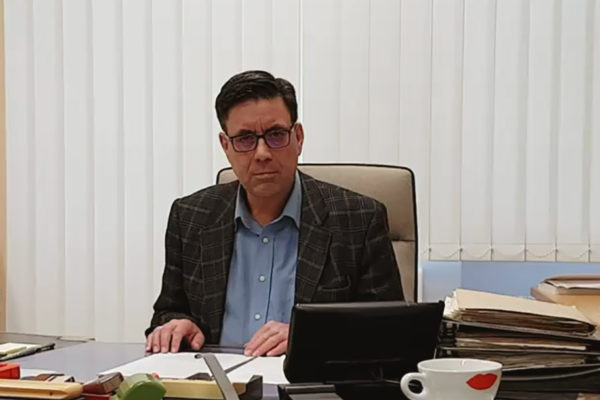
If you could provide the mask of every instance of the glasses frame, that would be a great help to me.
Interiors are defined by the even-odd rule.
[[[288,140],[286,144],[280,147],[274,147],[270,145],[265,136],[269,135],[270,131],[265,132],[261,135],[259,135],[255,132],[240,134],[242,135],[231,136],[225,131],[223,131],[224,135],[228,138],[232,145],[233,150],[240,153],[248,153],[257,149],[260,138],[264,141],[267,147],[274,150],[278,150],[286,147],[290,145],[291,139],[291,134],[297,124],[295,123],[288,129],[277,128],[273,131],[286,132],[288,136]],[[236,148],[235,139],[238,138],[247,137],[250,136],[257,138],[255,144],[251,149],[247,150],[239,150]]]

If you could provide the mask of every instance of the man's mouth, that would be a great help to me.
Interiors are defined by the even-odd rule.
[[[276,175],[277,173],[274,171],[264,171],[262,172],[258,172],[253,174],[255,177],[260,178],[270,178]]]

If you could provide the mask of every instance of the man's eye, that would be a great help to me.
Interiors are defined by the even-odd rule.
[[[283,136],[287,135],[288,132],[284,130],[277,130],[273,131],[269,131],[268,134],[270,137],[275,138],[283,137]]]
[[[236,141],[241,144],[245,144],[254,142],[255,138],[253,135],[244,135],[235,138]]]

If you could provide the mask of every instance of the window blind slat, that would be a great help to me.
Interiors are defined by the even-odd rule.
[[[398,164],[409,166],[415,172],[416,187],[418,200],[417,217],[419,226],[420,254],[425,260],[428,256],[430,223],[430,177],[431,115],[431,102],[432,44],[432,24],[433,18],[431,1],[411,0],[402,0],[400,14],[400,55],[399,64],[400,84],[398,88],[400,125],[397,131],[398,137]],[[372,161],[377,162],[377,155],[373,155]]]
[[[466,260],[491,260],[491,230],[491,181],[493,114],[495,35],[495,1],[466,0],[465,4],[463,73],[462,98],[462,119],[461,202],[461,240],[463,249],[461,259]]]
[[[152,3],[144,0],[123,1],[123,134],[124,158],[123,162],[124,202],[124,288],[123,299],[130,308],[138,311],[134,313],[128,313],[124,321],[124,339],[130,341],[138,341],[144,338],[138,327],[148,323],[152,311],[147,309],[146,305],[154,300],[153,291],[153,247],[152,236],[154,219],[153,214],[153,170],[152,83],[152,59],[151,55],[152,29]]]
[[[37,322],[34,316],[37,295],[34,254],[35,221],[34,210],[35,191],[34,176],[35,159],[33,153],[35,139],[33,132],[33,33],[32,1],[7,1],[5,5],[5,58],[6,109],[7,209],[7,265],[6,326],[8,332],[36,332]],[[20,288],[16,292],[9,288]]]
[[[492,193],[492,242],[494,246],[493,260],[524,260],[524,251],[525,227],[524,223],[525,193],[524,171],[525,167],[524,147],[526,134],[525,127],[527,106],[527,84],[528,11],[527,3],[519,0],[497,1],[496,37],[493,154]]]
[[[65,287],[71,289],[65,291],[65,329],[75,335],[86,337],[93,336],[94,327],[93,314],[88,311],[93,308],[93,297],[89,296],[89,288],[94,286],[92,265],[94,260],[93,191],[93,135],[91,115],[92,109],[91,38],[91,5],[89,1],[69,0],[63,2],[64,90],[64,149],[65,199],[64,203],[65,217],[64,221],[65,227]]]
[[[561,17],[561,44],[559,93],[560,94],[558,132],[557,201],[557,236],[559,261],[587,261],[589,222],[583,219],[590,201],[585,195],[587,182],[584,182],[585,152],[589,150],[584,147],[586,108],[585,103],[586,83],[585,79],[586,51],[586,0],[577,0],[567,3],[562,2]]]
[[[95,334],[96,340],[111,341],[123,340],[124,315],[127,311],[123,308],[124,272],[124,223],[123,137],[122,12],[122,5],[120,0],[108,0],[100,2],[92,2],[93,95],[94,165],[94,280],[95,288],[91,293],[94,297],[94,308]]]
[[[460,260],[460,226],[461,179],[462,137],[462,110],[463,28],[463,0],[434,1],[433,8],[431,120],[430,173],[430,217],[430,239],[432,244],[436,249],[447,248],[442,255],[445,259]]]
[[[63,84],[62,3],[33,0],[33,26],[34,62],[33,71],[34,103],[34,131],[35,183],[36,193],[34,213],[35,217],[34,261],[36,268],[36,290],[38,294],[35,300],[35,315],[38,332],[45,334],[55,334],[64,331],[65,287],[65,232],[64,189],[65,185],[64,154]]]
[[[555,252],[556,204],[554,195],[556,175],[553,170],[553,161],[556,157],[556,137],[557,133],[556,104],[554,100],[557,92],[558,70],[556,62],[559,50],[556,41],[547,39],[557,37],[557,1],[532,0],[531,4],[530,21],[530,41],[529,50],[526,154],[526,240],[527,248],[526,259],[533,261],[554,261],[556,256]]]
[[[593,28],[593,46],[592,50],[593,54],[593,59],[591,60],[593,85],[591,112],[591,168],[589,184],[590,188],[590,241],[591,245],[590,258],[590,262],[600,262],[600,207],[596,206],[600,203],[600,71],[600,2],[596,0],[593,18],[594,23]]]

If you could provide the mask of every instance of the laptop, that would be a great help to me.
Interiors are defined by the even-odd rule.
[[[433,358],[438,339],[444,306],[442,302],[432,303],[409,303],[398,301],[387,302],[365,302],[314,304],[298,304],[293,308],[286,359],[284,363],[284,372],[290,383],[315,382],[342,385],[375,385],[392,382],[396,384],[405,373],[417,370],[417,363],[425,359]]]

